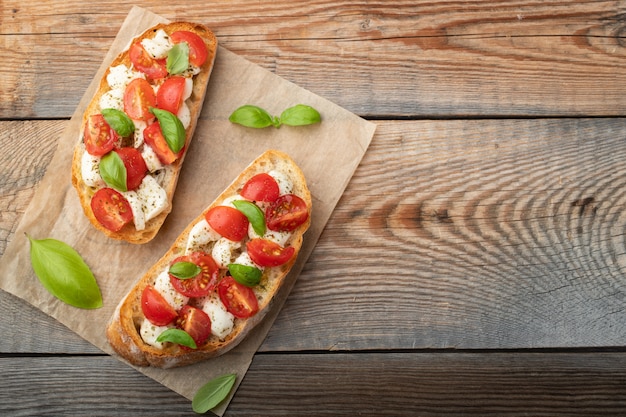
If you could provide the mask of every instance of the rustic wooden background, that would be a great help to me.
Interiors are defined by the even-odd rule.
[[[171,20],[198,20],[212,27],[223,47],[378,124],[376,135],[282,311],[225,415],[347,415],[622,415],[626,410],[626,243],[624,237],[626,225],[626,1],[399,1],[222,1],[134,2]],[[59,136],[132,5],[116,0],[98,2],[5,0],[0,1],[0,182],[0,255],[5,249],[54,152]],[[190,402],[102,353],[36,309],[0,291],[0,415],[193,415]]]

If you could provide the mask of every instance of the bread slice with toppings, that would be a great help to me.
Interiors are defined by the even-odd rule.
[[[237,345],[265,316],[287,275],[295,262],[302,245],[303,237],[311,222],[311,195],[301,170],[287,154],[270,149],[252,162],[179,236],[168,251],[149,269],[117,307],[111,319],[106,332],[109,343],[117,353],[134,365],[167,368],[187,365],[223,354]],[[148,301],[143,294],[156,288],[178,314],[190,305],[204,311],[211,320],[211,334],[194,349],[170,342],[157,342],[155,336],[170,328],[186,329],[185,317],[173,318],[168,325],[152,323],[145,315],[154,315],[141,304]],[[174,279],[168,272],[170,267],[183,256],[198,252],[211,254],[218,264],[217,283],[209,292],[198,298],[181,296],[172,285]],[[243,200],[258,205],[264,214],[264,220],[268,227],[262,236],[253,228],[252,219],[246,229],[246,234],[238,243],[228,240],[225,245],[231,250],[224,255],[223,242],[225,238],[212,221],[209,213],[213,213],[224,207],[230,207]],[[253,315],[242,318],[231,314],[229,300],[224,301],[219,288],[227,280],[231,279],[228,265],[240,263],[258,267],[262,274],[258,283],[249,287],[253,292],[258,307]],[[293,255],[285,262],[276,266],[259,266],[252,250],[250,241],[276,241],[284,251],[293,251]],[[247,189],[252,180],[266,174],[275,179],[280,188],[280,197],[270,197],[271,202],[250,201]],[[296,199],[301,205],[297,215],[278,218],[288,220],[274,230],[268,229],[272,224],[288,205],[281,205],[281,209],[275,208],[288,199]],[[224,303],[218,308],[211,303]]]
[[[173,197],[186,152],[189,147],[205,97],[217,50],[217,40],[213,32],[203,25],[189,22],[176,22],[154,26],[132,40],[127,48],[114,59],[101,80],[98,89],[85,110],[72,161],[72,183],[77,192],[85,214],[93,226],[111,238],[138,244],[145,243],[154,238],[171,210]],[[178,145],[183,145],[182,150],[175,152],[163,147],[164,129],[148,128],[160,120],[148,108],[167,108],[181,123],[184,133],[179,130]],[[109,183],[112,169],[103,172],[102,163],[106,157],[109,169],[121,160],[127,169],[126,178],[130,184],[131,177],[140,176],[134,189],[117,188]],[[120,119],[120,112],[128,116],[134,128],[133,133],[115,131],[116,124],[107,119],[104,126],[102,116],[111,109],[120,110],[112,115]],[[121,148],[126,148],[125,158],[109,158]],[[144,94],[146,85],[154,91],[154,96]],[[135,167],[127,168],[126,163]],[[144,79],[147,83],[135,80]]]

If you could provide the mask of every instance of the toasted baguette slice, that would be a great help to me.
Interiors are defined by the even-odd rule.
[[[214,34],[203,25],[186,22],[177,22],[156,25],[131,41],[128,48],[117,56],[106,71],[93,98],[84,113],[78,142],[75,147],[72,164],[72,183],[77,192],[83,209],[86,216],[96,228],[111,238],[138,244],[145,243],[154,238],[171,210],[173,196],[186,152],[189,147],[204,100],[208,83],[213,67],[217,49],[217,40]],[[159,29],[163,30],[169,35],[177,31],[190,31],[200,36],[206,45],[208,53],[207,59],[199,69],[199,73],[193,75],[193,88],[190,96],[185,102],[189,110],[190,122],[186,130],[185,153],[166,169],[160,170],[159,182],[167,197],[167,204],[165,209],[153,218],[145,222],[145,228],[138,230],[133,220],[118,231],[112,231],[103,226],[95,217],[90,204],[93,195],[103,185],[91,186],[85,183],[81,169],[83,155],[86,151],[83,138],[85,126],[90,115],[101,113],[100,102],[101,97],[111,89],[106,79],[112,68],[123,64],[129,69],[133,68],[129,55],[129,47],[140,40],[153,38]],[[153,86],[158,85],[161,81],[149,81]]]
[[[261,155],[246,168],[222,194],[193,221],[188,225],[161,259],[153,265],[120,303],[111,319],[106,332],[109,343],[117,353],[134,365],[167,368],[187,365],[223,354],[237,345],[265,316],[275,295],[283,283],[286,276],[295,262],[303,241],[303,235],[310,225],[311,217],[311,196],[301,170],[289,156],[281,152],[270,150]],[[307,220],[294,231],[284,245],[293,247],[295,252],[292,258],[284,265],[264,269],[260,284],[253,288],[258,300],[259,312],[246,319],[235,318],[232,332],[221,340],[216,335],[211,335],[207,343],[195,350],[183,348],[176,344],[167,343],[162,350],[145,343],[140,334],[140,326],[145,318],[142,312],[141,301],[142,293],[147,285],[154,285],[157,276],[167,269],[173,260],[185,253],[190,233],[194,225],[204,219],[204,214],[210,209],[221,204],[230,197],[238,195],[245,183],[253,176],[263,172],[267,173],[274,170],[285,174],[294,187],[292,193],[303,199],[307,206],[308,212]]]

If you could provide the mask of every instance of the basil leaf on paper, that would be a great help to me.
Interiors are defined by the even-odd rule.
[[[105,183],[116,190],[124,192],[128,191],[127,188],[127,173],[126,168],[120,156],[114,151],[112,151],[101,158],[99,165],[100,174]]]
[[[181,42],[176,44],[172,47],[168,53],[166,63],[166,68],[169,74],[179,74],[187,70],[189,66],[189,45],[185,42]]]
[[[229,264],[228,267],[229,272],[235,281],[246,286],[251,287],[258,285],[262,276],[262,271],[258,268],[252,266],[240,264]]]
[[[236,374],[232,373],[219,376],[208,382],[197,391],[192,401],[192,408],[194,412],[202,414],[214,408],[222,402],[228,395],[232,389],[236,380]]]
[[[272,117],[267,111],[257,106],[251,105],[244,105],[235,110],[229,117],[229,121],[248,127],[257,128],[264,128],[272,125],[276,127],[280,126],[280,121],[276,118]]]
[[[299,104],[283,111],[280,117],[281,122],[286,125],[293,126],[300,126],[318,123],[321,121],[321,116],[317,110],[310,106]]]
[[[93,274],[80,255],[69,245],[61,241],[52,238],[38,240],[26,235],[30,242],[30,256],[32,268],[41,283],[53,296],[66,303],[75,307],[86,309],[96,309],[103,306],[103,302],[101,292]]]
[[[157,117],[164,137],[170,149],[175,153],[177,153],[184,147],[186,139],[186,134],[184,126],[178,117],[169,111],[156,108],[150,108],[150,111]]]
[[[266,224],[264,214],[262,210],[255,204],[249,201],[243,200],[237,200],[232,202],[235,208],[241,212],[247,217],[255,232],[255,233],[261,237],[265,234],[266,230]]]
[[[164,331],[157,337],[156,342],[170,342],[185,346],[193,349],[197,349],[197,345],[191,335],[183,330],[174,328],[171,328]]]
[[[192,262],[181,261],[175,263],[170,267],[168,272],[172,275],[179,279],[189,279],[194,277],[198,275],[202,270],[199,266]]]
[[[298,104],[283,111],[280,116],[273,116],[263,109],[257,106],[251,105],[244,105],[235,110],[229,117],[229,121],[248,127],[257,128],[264,128],[270,126],[278,128],[283,124],[291,126],[303,126],[318,123],[322,120],[318,111],[310,106],[302,104]]]
[[[104,108],[101,112],[106,122],[114,129],[116,133],[122,137],[127,137],[134,133],[135,129],[135,125],[128,115],[122,111],[112,108]]]

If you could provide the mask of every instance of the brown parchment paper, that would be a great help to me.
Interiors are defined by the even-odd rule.
[[[191,400],[198,388],[211,379],[225,373],[237,373],[237,387],[245,374],[257,349],[271,326],[332,212],[373,137],[375,125],[220,47],[216,59],[203,109],[180,176],[172,211],[157,237],[148,244],[134,245],[109,239],[94,229],[84,216],[70,178],[73,147],[78,138],[82,114],[106,68],[114,57],[125,48],[133,37],[165,19],[139,7],[132,7],[101,66],[62,135],[50,165],[0,262],[0,287],[39,308],[105,352],[114,354],[105,337],[105,327],[119,301],[151,265],[161,257],[178,235],[250,162],[267,149],[279,149],[291,155],[303,170],[313,197],[312,224],[305,237],[301,253],[273,307],[264,320],[237,348],[218,358],[182,368],[166,370],[136,367],[134,368]],[[78,251],[94,273],[103,294],[104,307],[96,310],[81,310],[67,305],[52,297],[37,280],[30,265],[29,246],[25,233],[38,239],[51,237],[66,242]],[[242,104],[256,104],[276,115],[298,103],[311,105],[320,111],[322,123],[313,126],[251,129],[229,123],[228,116]],[[213,411],[222,416],[230,398]]]

